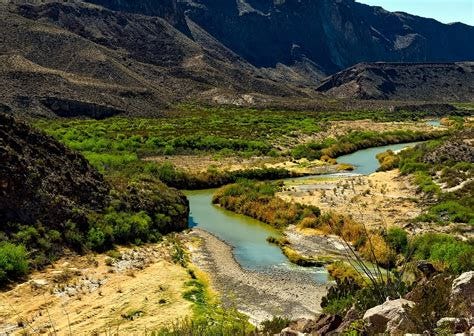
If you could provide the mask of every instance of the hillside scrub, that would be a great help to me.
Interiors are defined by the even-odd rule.
[[[472,197],[474,186],[474,150],[463,142],[462,138],[469,138],[469,132],[461,131],[451,136],[421,144],[409,149],[402,151],[398,154],[398,166],[402,174],[411,174],[415,183],[421,192],[431,196],[434,201],[428,210],[417,219],[423,221],[445,224],[452,222],[474,224],[474,201]],[[445,190],[445,188],[453,188],[453,190]]]
[[[26,275],[29,269],[27,252],[25,247],[21,245],[16,245],[6,242],[2,242],[0,245],[0,286],[7,282],[9,280],[17,280]]]
[[[149,176],[134,175],[115,181],[111,179],[107,180],[80,154],[67,148],[55,140],[10,117],[0,114],[0,156],[5,164],[0,165],[0,175],[3,182],[0,185],[0,240],[5,243],[1,248],[0,286],[7,284],[11,280],[17,280],[29,270],[42,268],[70,251],[81,253],[88,251],[102,252],[113,247],[117,244],[139,244],[158,241],[164,233],[186,229],[189,209],[185,195],[168,187],[159,180]]]

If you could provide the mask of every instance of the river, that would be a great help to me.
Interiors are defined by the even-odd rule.
[[[316,283],[324,284],[328,281],[328,275],[324,267],[303,268],[290,263],[277,246],[267,243],[266,238],[271,235],[278,236],[279,232],[270,226],[246,216],[233,213],[212,204],[212,195],[216,189],[207,189],[209,190],[189,191],[185,192],[190,202],[190,213],[189,224],[191,228],[196,226],[209,232],[233,247],[233,253],[236,260],[244,269],[264,272],[268,270],[291,270],[295,275],[303,273],[312,277]],[[352,174],[369,174],[375,172],[379,165],[375,155],[389,149],[396,151],[416,144],[419,142],[408,143],[376,147],[362,150],[338,158],[338,162],[351,163],[355,168]]]

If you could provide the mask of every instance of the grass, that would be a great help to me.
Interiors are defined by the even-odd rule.
[[[183,298],[189,301],[193,304],[193,316],[185,319],[176,321],[171,325],[159,329],[152,332],[152,335],[159,336],[203,335],[216,336],[250,335],[254,333],[255,329],[248,321],[248,317],[238,312],[235,306],[223,306],[217,296],[210,288],[208,276],[201,271],[193,267],[188,266],[188,272],[192,278],[185,284],[186,289],[183,294]]]

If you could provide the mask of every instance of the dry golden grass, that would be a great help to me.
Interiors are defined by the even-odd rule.
[[[47,280],[48,284],[37,286],[27,283],[21,284],[14,289],[0,294],[0,331],[4,325],[15,325],[20,321],[24,326],[22,330],[35,334],[33,331],[51,333],[55,331],[59,335],[71,334],[78,335],[91,335],[120,332],[120,334],[143,335],[145,331],[155,329],[191,314],[191,303],[183,299],[184,283],[191,278],[184,268],[174,264],[159,256],[147,268],[111,273],[111,267],[107,266],[105,261],[108,257],[104,255],[97,255],[93,263],[91,257],[74,257],[61,260],[51,267],[41,272],[34,273],[30,278]],[[81,284],[85,279],[106,279],[105,283],[93,291],[84,289],[71,296],[54,294],[54,287],[59,288]],[[69,270],[66,277],[61,277],[59,271]],[[97,261],[99,266],[95,267]],[[157,248],[158,252],[162,247]]]

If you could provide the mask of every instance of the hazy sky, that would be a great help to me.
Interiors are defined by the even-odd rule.
[[[420,16],[433,18],[444,23],[461,22],[474,26],[474,0],[355,0],[366,4],[380,6],[390,11],[401,11]]]

